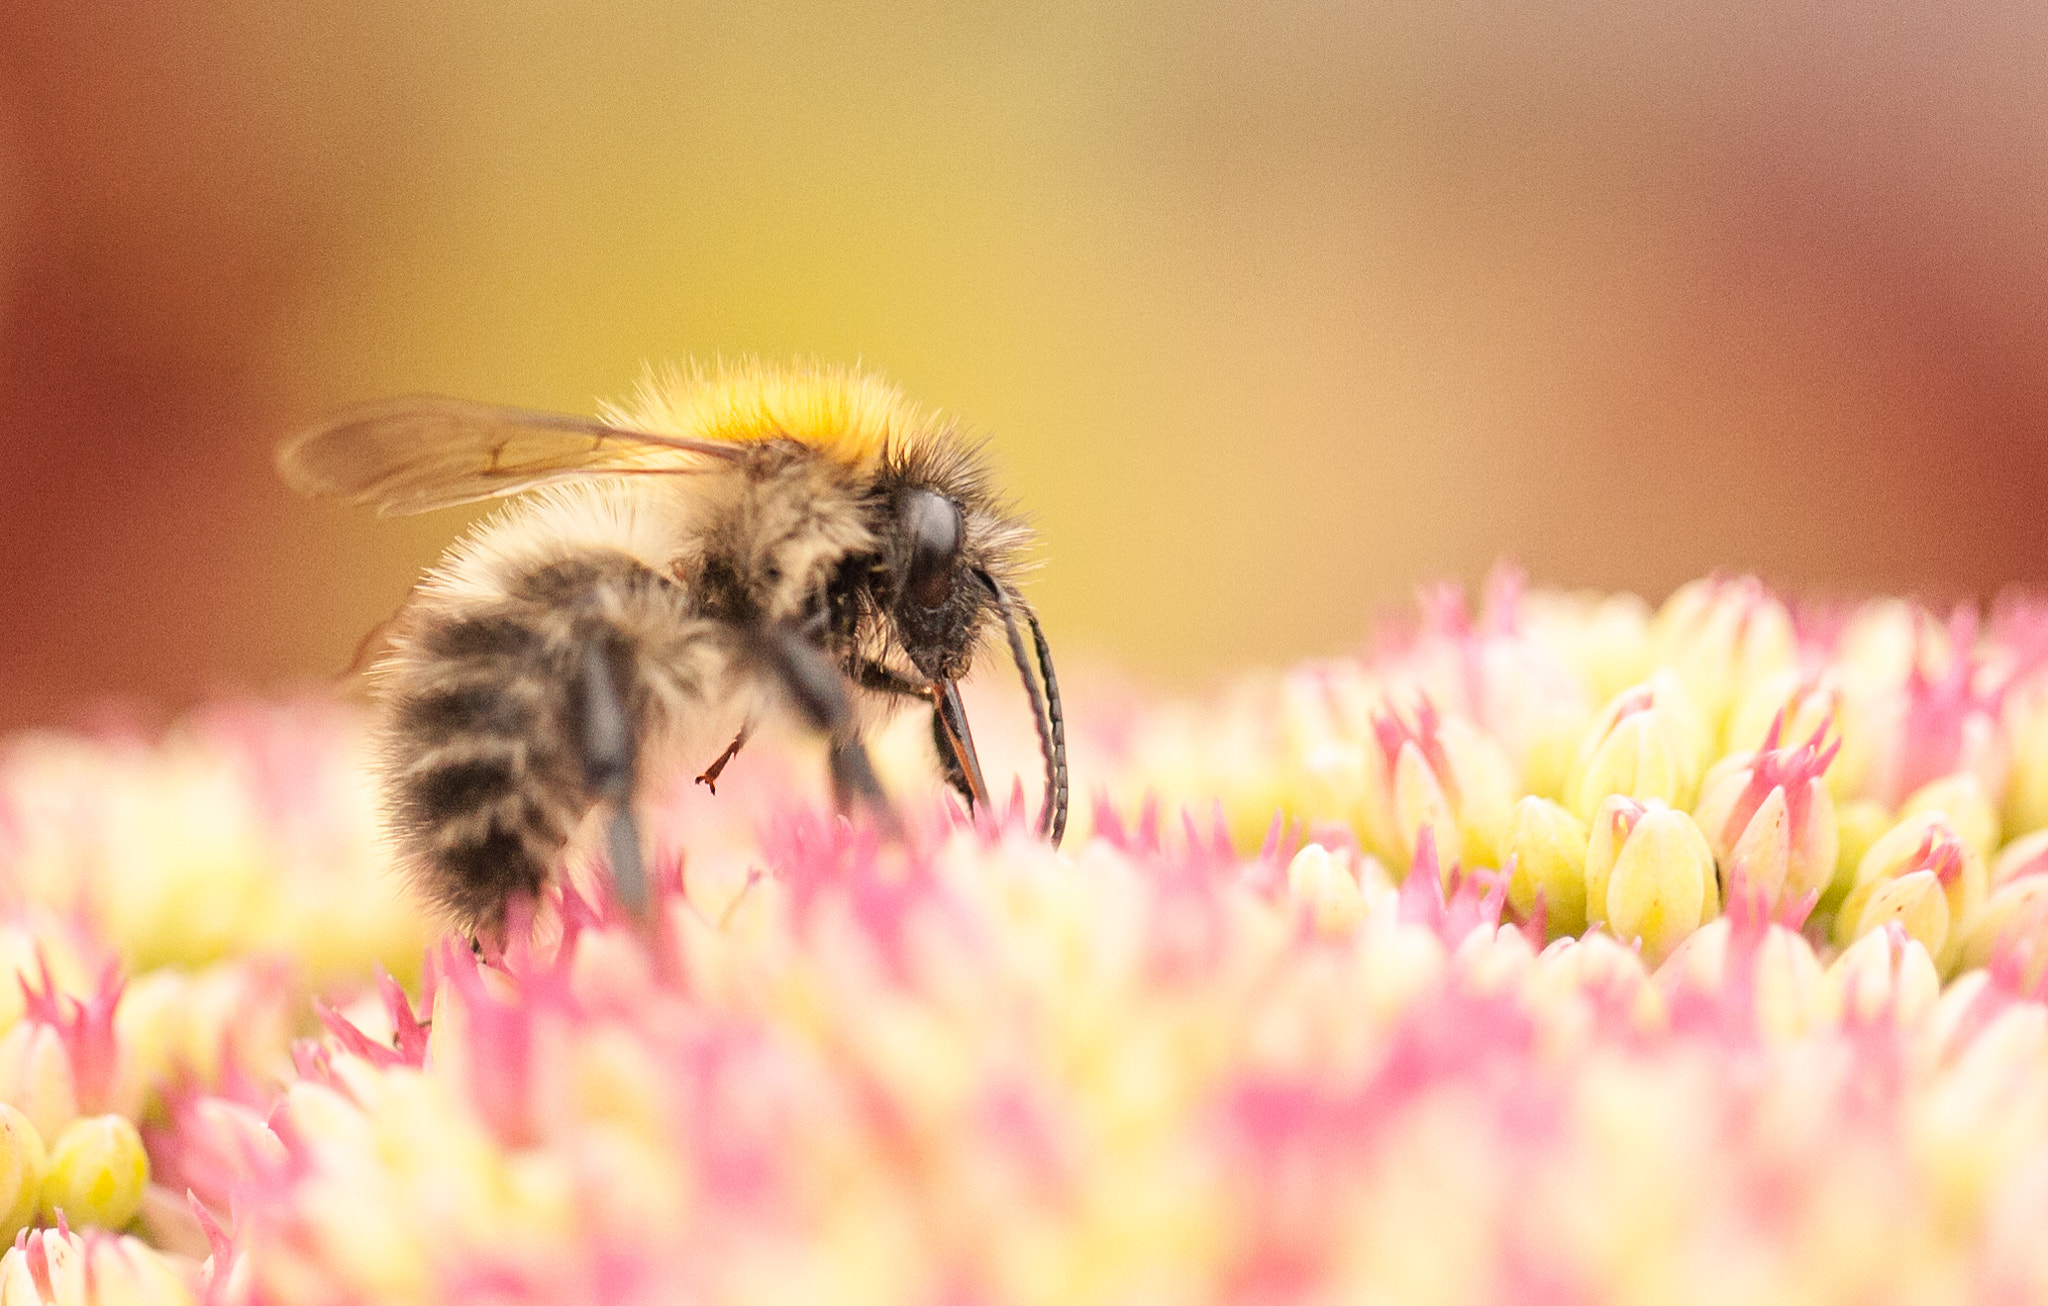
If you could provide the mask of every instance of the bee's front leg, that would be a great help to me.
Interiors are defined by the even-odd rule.
[[[981,774],[963,712],[959,710],[957,691],[945,684],[920,683],[907,678],[876,662],[864,662],[853,669],[853,681],[862,688],[896,697],[922,700],[933,706],[930,730],[935,754],[944,780],[967,802],[969,812],[989,805],[986,784]]]

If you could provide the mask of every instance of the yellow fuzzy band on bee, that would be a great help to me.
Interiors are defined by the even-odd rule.
[[[818,364],[772,365],[750,358],[704,366],[650,368],[625,404],[604,406],[604,420],[627,429],[719,441],[756,442],[786,438],[822,449],[847,464],[867,462],[939,427],[936,415],[907,399],[896,386],[875,374],[853,368]]]

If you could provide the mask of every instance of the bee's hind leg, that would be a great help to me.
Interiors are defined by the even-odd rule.
[[[585,644],[579,670],[578,703],[580,720],[577,741],[585,784],[593,797],[611,807],[605,837],[615,896],[636,919],[646,918],[649,895],[637,822],[631,809],[638,745],[630,708],[632,663],[629,651],[609,640],[599,638]]]

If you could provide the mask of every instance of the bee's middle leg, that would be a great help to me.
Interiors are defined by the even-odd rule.
[[[767,636],[774,666],[805,720],[830,738],[830,767],[836,800],[843,810],[858,801],[872,808],[887,834],[901,835],[901,825],[873,768],[865,745],[854,729],[854,714],[845,676],[821,650],[793,630],[781,630]]]

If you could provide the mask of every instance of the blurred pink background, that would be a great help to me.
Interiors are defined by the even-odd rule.
[[[459,513],[393,523],[288,496],[268,458],[278,435],[347,401],[420,389],[587,412],[656,360],[748,352],[864,360],[984,430],[1045,535],[1038,599],[1064,655],[1108,657],[1170,684],[1350,644],[1373,609],[1436,577],[1474,579],[1506,553],[1543,581],[1663,592],[1712,567],[1753,568],[1792,590],[1905,589],[1941,600],[2047,578],[2048,9],[1989,3],[1409,4],[740,7],[663,4],[85,3],[0,9],[0,727],[175,708],[219,687],[269,688],[332,674],[464,519]]]

